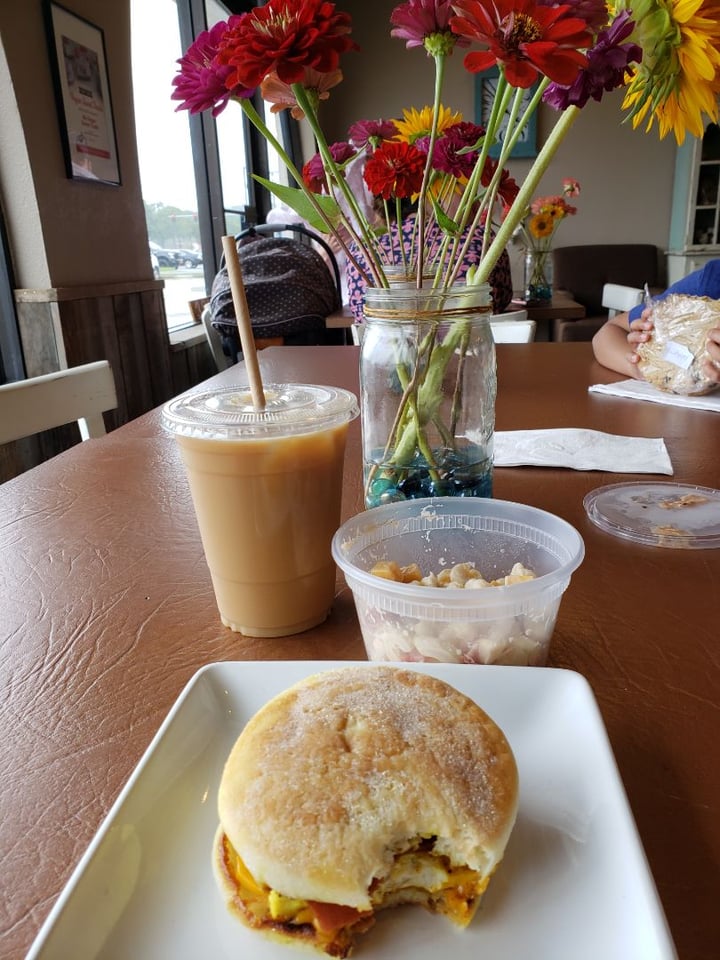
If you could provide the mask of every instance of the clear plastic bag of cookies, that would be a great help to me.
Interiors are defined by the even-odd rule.
[[[638,345],[639,369],[644,379],[663,391],[686,396],[695,396],[705,394],[717,389],[718,384],[705,376],[702,369],[703,362],[709,358],[706,345],[708,331],[720,325],[720,302],[709,298],[677,294],[670,294],[665,298],[653,302],[651,315],[654,327],[649,341]]]

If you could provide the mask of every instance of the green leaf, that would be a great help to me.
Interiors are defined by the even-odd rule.
[[[434,196],[430,195],[432,203],[434,215],[438,225],[444,233],[448,234],[453,237],[458,236],[460,232],[458,223],[448,216],[443,209]]]
[[[329,228],[306,193],[301,189],[275,183],[253,173],[253,179],[260,183],[282,202],[296,212],[311,228],[323,233],[329,233]],[[340,221],[340,209],[335,199],[329,196],[316,194],[314,198],[317,204],[322,209],[333,226],[337,226]]]

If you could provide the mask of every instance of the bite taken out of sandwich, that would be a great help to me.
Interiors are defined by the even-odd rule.
[[[414,902],[463,926],[470,923],[491,876],[501,860],[515,820],[518,800],[518,776],[513,754],[503,732],[475,702],[431,675],[396,667],[371,665],[333,669],[313,675],[273,698],[247,723],[227,759],[219,788],[219,825],[213,852],[214,869],[226,902],[246,925],[284,941],[301,941],[333,957],[348,957],[358,935],[372,927],[377,911]]]

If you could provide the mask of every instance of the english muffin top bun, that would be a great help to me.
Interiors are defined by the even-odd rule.
[[[518,779],[514,757],[502,731],[474,702],[449,685],[426,674],[388,666],[346,667],[313,675],[268,702],[246,725],[227,760],[219,789],[219,827],[215,848],[216,873],[227,899],[248,925],[288,938],[301,938],[333,956],[348,956],[356,934],[372,925],[375,910],[414,901],[465,926],[471,919],[490,876],[502,858],[517,813]]]

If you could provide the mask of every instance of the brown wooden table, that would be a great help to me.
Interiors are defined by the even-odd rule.
[[[187,680],[206,662],[241,659],[365,659],[351,597],[339,580],[335,608],[328,622],[304,635],[273,641],[248,639],[228,632],[219,622],[183,471],[172,438],[163,434],[156,410],[98,440],[85,443],[0,487],[1,648],[0,841],[3,896],[0,902],[0,957],[21,958],[83,852]],[[495,496],[529,503],[561,515],[581,530],[587,553],[562,602],[549,664],[579,671],[588,678],[597,697],[681,960],[715,960],[719,949],[720,769],[717,761],[720,550],[682,551],[636,546],[603,533],[585,519],[583,494],[603,484],[638,476],[515,467],[496,471]],[[621,434],[665,437],[678,481],[720,487],[720,417],[714,414],[587,394],[588,384],[618,379],[593,362],[589,343],[499,346],[498,429],[584,426]],[[357,388],[357,349],[352,347],[284,348],[264,350],[260,359],[266,380],[309,380]],[[359,422],[350,429],[343,511],[346,516],[361,509]],[[244,370],[234,367],[218,377],[233,382]]]
[[[552,324],[555,319],[570,320],[576,320],[583,319],[586,315],[586,308],[581,304],[575,301],[567,291],[555,290],[550,301],[544,304],[527,304],[523,299],[514,299],[508,309],[527,309],[528,318],[537,322],[535,341],[549,341],[553,339],[553,333]]]

